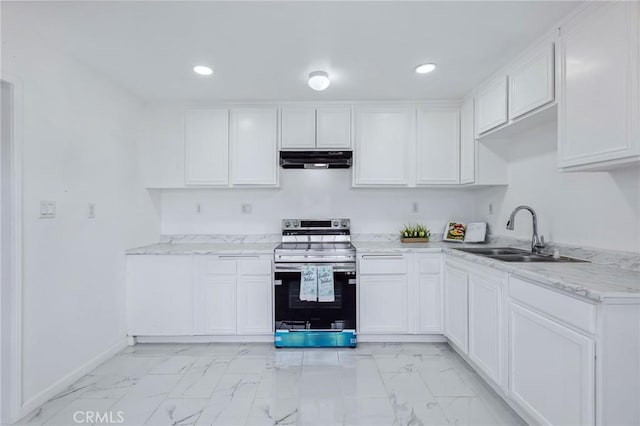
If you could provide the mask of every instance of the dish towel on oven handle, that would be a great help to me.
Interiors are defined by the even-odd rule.
[[[329,265],[317,266],[318,293],[318,302],[334,302],[335,300],[334,280],[333,267]]]
[[[300,289],[299,299],[302,301],[307,301],[314,302],[318,301],[318,288],[317,267],[313,265],[306,265],[302,267]]]

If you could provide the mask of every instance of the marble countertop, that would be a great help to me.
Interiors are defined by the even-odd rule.
[[[252,242],[226,243],[158,243],[131,249],[126,251],[127,255],[195,255],[224,254],[244,255],[251,254],[273,254],[275,247],[280,243],[276,242],[268,242],[264,243]]]
[[[520,262],[510,263],[456,250],[457,248],[470,247],[514,246],[503,242],[497,242],[493,244],[464,244],[439,241],[405,244],[398,241],[352,241],[359,253],[400,253],[405,252],[436,253],[443,252],[455,257],[512,274],[521,278],[534,281],[597,301],[613,298],[640,298],[640,272],[616,266],[614,262],[610,264],[593,263],[524,263]],[[245,240],[221,241],[212,242],[163,242],[127,250],[127,255],[183,255],[232,254],[237,255],[260,254],[272,254],[279,242]],[[577,257],[581,257],[570,252],[561,254]]]

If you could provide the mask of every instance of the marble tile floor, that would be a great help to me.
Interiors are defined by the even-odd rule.
[[[17,423],[21,425],[54,425],[67,426],[79,424],[170,425],[319,425],[414,425],[522,425],[526,424],[446,344],[424,343],[384,344],[362,343],[355,349],[276,349],[270,344],[139,344],[125,349]],[[103,416],[79,423],[73,421],[78,412],[96,412]]]

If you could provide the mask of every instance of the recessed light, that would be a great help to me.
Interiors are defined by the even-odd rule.
[[[198,65],[193,67],[193,71],[199,75],[208,76],[213,74],[213,70],[209,66]]]
[[[328,73],[323,71],[314,71],[309,74],[308,84],[313,90],[320,91],[325,90],[330,85],[330,81]]]
[[[435,70],[436,66],[436,64],[432,63],[428,63],[419,65],[415,68],[415,72],[419,74],[426,74],[431,72]]]

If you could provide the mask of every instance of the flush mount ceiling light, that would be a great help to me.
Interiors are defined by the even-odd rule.
[[[210,67],[202,65],[198,65],[193,67],[193,71],[198,74],[204,76],[208,76],[213,74],[213,70]]]
[[[415,68],[415,72],[419,74],[426,74],[431,72],[435,70],[436,66],[436,64],[432,63],[428,63],[419,65]]]
[[[314,71],[309,74],[308,84],[313,90],[320,91],[324,90],[330,85],[330,81],[328,73],[323,71]]]

